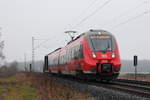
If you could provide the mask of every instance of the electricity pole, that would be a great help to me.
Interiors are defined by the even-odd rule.
[[[38,39],[34,37],[32,37],[32,64],[30,65],[30,69],[31,71],[35,71],[35,50],[39,48],[40,46],[41,45],[51,39]],[[46,40],[37,46],[35,46],[35,41],[38,40]]]
[[[135,81],[137,78],[137,70],[138,60],[138,56],[136,55],[135,54],[133,58],[134,62],[135,72]]]
[[[0,26],[0,66],[4,64],[5,57],[3,53],[4,43],[4,42],[1,38],[2,34],[1,36],[1,32],[2,28]]]
[[[34,46],[34,40],[35,40],[33,36],[32,39],[32,68],[31,68],[33,72],[34,70],[34,66],[35,68],[34,63],[34,58],[35,56],[34,49],[35,51]]]
[[[135,73],[135,81],[137,78],[137,70],[138,60],[138,56],[136,54],[134,57],[134,61]]]
[[[26,52],[24,55],[24,65],[25,71],[27,71],[27,67],[26,58]]]

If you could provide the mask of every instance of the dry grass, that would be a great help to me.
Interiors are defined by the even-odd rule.
[[[32,74],[34,73],[19,73],[17,76],[17,80],[21,83],[27,84],[30,85],[35,88],[38,95],[37,96],[38,100],[94,100],[94,98],[89,94],[78,93],[74,90],[63,86],[62,84],[55,82],[52,78],[51,76],[51,78],[47,77],[45,77],[41,74],[36,73]]]

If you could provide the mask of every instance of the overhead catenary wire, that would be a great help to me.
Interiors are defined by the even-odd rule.
[[[45,40],[39,44],[33,48],[35,49],[35,50],[39,48],[47,42],[54,39],[55,38],[50,38],[46,39],[34,39],[37,40]]]
[[[150,10],[144,12],[140,14],[138,14],[138,15],[128,19],[112,27],[111,28],[111,29],[115,29],[123,25],[128,23],[141,17],[145,15],[150,13]]]
[[[131,13],[142,6],[150,2],[148,1],[150,0],[146,0],[142,2],[136,6],[131,8],[132,9],[128,9],[117,16],[112,19],[112,21],[116,21],[121,18],[126,16],[127,15]],[[104,24],[103,25],[103,26],[107,26],[111,23],[106,23]],[[111,22],[110,20],[109,22]]]
[[[116,19],[121,18],[134,11],[144,5],[148,3],[148,0],[147,0],[145,1],[144,1],[136,6],[130,9],[128,9],[124,12],[120,14],[120,15],[113,19]]]
[[[81,18],[79,17],[82,17],[94,4],[98,1],[100,0],[93,0],[81,13],[72,21],[77,21],[77,20]],[[73,25],[74,24],[68,24],[68,25],[72,30]],[[69,28],[69,30],[70,30],[70,29]]]
[[[89,8],[91,8],[93,5],[94,4],[99,0],[93,0],[82,12],[78,15],[79,16],[75,18],[77,19],[80,18],[83,14],[87,12]]]
[[[33,48],[36,49],[40,47],[42,45],[52,39],[44,39],[46,40],[42,42],[37,46]]]
[[[84,18],[78,23],[72,28],[74,29],[75,28],[87,20],[94,15],[108,4],[113,0],[108,0],[106,1],[100,6],[90,14]]]

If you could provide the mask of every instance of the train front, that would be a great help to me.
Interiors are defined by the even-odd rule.
[[[108,32],[104,31],[98,31],[94,32],[90,32],[90,33],[87,37],[87,46],[85,46],[85,53],[86,51],[85,58],[86,66],[85,70],[91,70],[86,72],[95,73],[99,77],[101,77],[101,79],[108,80],[116,79],[119,74],[121,65],[120,57],[117,43],[113,35]]]

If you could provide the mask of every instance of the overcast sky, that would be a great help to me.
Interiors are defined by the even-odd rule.
[[[33,36],[38,39],[50,39],[39,47],[35,52],[36,60],[43,59],[43,56],[48,53],[57,48],[65,45],[67,40],[69,42],[69,37],[63,32],[70,29],[92,13],[96,10],[96,13],[95,13],[82,23],[78,25],[74,28],[79,34],[86,31],[90,29],[104,29],[114,34],[117,39],[119,46],[122,59],[132,59],[133,55],[138,54],[140,59],[150,59],[150,13],[146,13],[142,14],[144,12],[150,10],[150,0],[112,0],[102,8],[99,8],[108,0],[0,0],[0,25],[2,34],[5,41],[5,50],[4,52],[8,61],[18,60],[23,62],[25,52],[27,56],[27,60],[31,60],[31,37]],[[35,45],[38,45],[45,40],[40,40],[35,42]],[[133,17],[137,18],[135,20],[131,20],[135,18]],[[123,23],[127,21],[126,25]]]

